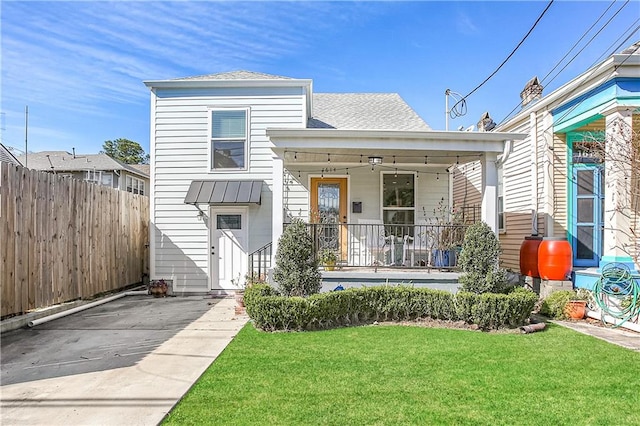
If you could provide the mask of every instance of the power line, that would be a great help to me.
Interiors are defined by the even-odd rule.
[[[585,31],[578,41],[572,46],[562,59],[556,63],[556,64],[539,83],[544,84],[542,83],[548,84],[555,80],[566,67],[572,63],[594,40],[611,22],[622,10],[629,2],[629,0],[626,1],[589,41],[585,45],[582,49],[573,56],[569,61],[552,79],[545,83],[545,81],[554,70],[558,67],[586,36],[600,21],[616,2],[618,0],[613,0],[612,2],[592,25],[589,29]],[[499,122],[498,126],[510,118],[513,113],[521,106],[520,102]],[[602,55],[595,61],[599,61]]]
[[[529,30],[512,51],[500,65],[483,81],[470,92],[455,104],[451,109],[456,109],[458,106],[458,104],[466,102],[466,99],[480,88],[498,72],[515,53],[533,31],[542,18],[546,13],[552,4],[553,4],[554,0],[551,0]]]

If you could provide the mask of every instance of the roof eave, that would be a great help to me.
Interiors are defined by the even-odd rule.
[[[270,138],[305,138],[328,139],[368,138],[383,139],[426,140],[453,141],[472,140],[489,142],[511,140],[516,141],[523,140],[528,136],[524,133],[506,132],[473,132],[451,131],[409,131],[387,130],[363,130],[341,129],[316,129],[269,128],[265,131]]]
[[[284,79],[280,80],[276,79],[271,80],[263,79],[215,80],[149,80],[142,82],[150,89],[158,88],[167,89],[194,88],[226,88],[249,87],[311,87],[312,80],[308,79]]]

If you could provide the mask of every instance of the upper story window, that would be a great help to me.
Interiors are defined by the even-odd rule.
[[[211,110],[211,128],[210,132],[211,154],[210,162],[211,170],[243,170],[247,168],[247,149],[248,151],[247,123],[248,109],[221,109],[219,110]]]

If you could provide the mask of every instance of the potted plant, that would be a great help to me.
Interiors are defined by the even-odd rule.
[[[337,260],[337,255],[334,250],[326,248],[321,252],[320,260],[323,265],[325,270],[330,271],[334,270]]]
[[[583,319],[586,315],[587,304],[590,299],[590,291],[583,289],[578,289],[569,299],[564,307],[564,311],[567,317],[571,319]]]
[[[431,239],[434,243],[433,256],[433,263],[435,267],[446,267],[455,266],[457,255],[462,245],[465,230],[460,219],[460,215],[457,213],[455,208],[450,208],[446,205],[443,197],[434,211],[435,225],[428,228]]]
[[[231,283],[238,288],[234,290],[234,297],[237,305],[236,308],[236,313],[241,313],[244,309],[244,295],[246,284],[246,280],[242,279],[239,272],[237,278],[232,278]]]
[[[150,281],[148,287],[149,293],[156,297],[166,297],[168,290],[168,286],[164,279]]]

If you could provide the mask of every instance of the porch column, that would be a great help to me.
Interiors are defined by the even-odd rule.
[[[481,159],[482,175],[482,186],[483,188],[481,210],[481,219],[486,223],[487,223],[494,233],[498,234],[497,194],[498,179],[497,166],[497,153],[485,153]]]
[[[277,249],[277,243],[283,231],[283,225],[284,217],[283,210],[284,202],[283,192],[284,159],[276,155],[275,154],[272,158],[272,242],[272,265],[275,265],[275,257]]]
[[[604,229],[604,251],[600,266],[612,262],[629,263],[633,268],[633,262],[630,255],[634,239],[630,233],[631,201],[632,116],[632,108],[616,106],[600,113],[606,117],[605,147]]]

